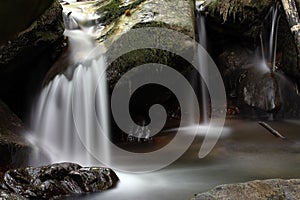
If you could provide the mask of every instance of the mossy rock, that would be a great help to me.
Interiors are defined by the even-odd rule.
[[[220,30],[224,33],[229,33],[229,35],[243,36],[247,38],[256,39],[261,29],[262,22],[273,2],[272,0],[215,0],[207,6],[205,13],[211,26],[215,26],[216,31]]]

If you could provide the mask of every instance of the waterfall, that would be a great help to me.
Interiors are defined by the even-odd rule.
[[[75,162],[84,165],[90,165],[100,162],[92,156],[88,150],[99,152],[104,155],[101,160],[102,164],[109,165],[110,159],[110,154],[109,149],[103,137],[109,138],[109,131],[108,102],[108,91],[105,71],[106,67],[106,63],[104,54],[99,54],[91,53],[95,46],[95,41],[90,35],[80,30],[66,30],[64,34],[68,37],[68,58],[70,64],[65,72],[56,76],[41,92],[32,113],[31,132],[28,136],[31,142],[40,147],[37,151],[42,150],[50,157],[50,162]],[[39,157],[33,159],[32,164],[39,164]]]
[[[262,27],[262,31],[260,35],[261,48],[261,52],[262,58],[266,65],[273,71],[275,71],[276,54],[277,42],[277,33],[278,25],[280,17],[280,3],[278,0],[270,9],[263,22]]]
[[[199,78],[196,82],[196,85],[200,85],[201,105],[200,104],[201,114],[201,121],[205,124],[207,124],[209,120],[209,103],[207,87],[205,82],[200,77],[200,81]],[[206,29],[205,24],[205,18],[201,12],[205,9],[200,5],[199,9],[197,12],[197,24],[198,38],[198,42],[201,46],[202,48],[206,49],[207,47]],[[207,67],[208,64],[206,55],[201,55],[199,52],[197,56],[200,68],[199,71],[201,72],[201,76],[208,76]]]

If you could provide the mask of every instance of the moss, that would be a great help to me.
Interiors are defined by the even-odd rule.
[[[102,3],[96,3],[95,6],[100,6],[100,7],[97,11],[98,14],[103,15],[104,15],[102,19],[102,23],[107,24],[109,24],[118,19],[121,15],[125,14],[125,11],[128,11],[127,12],[135,8],[145,0],[137,0],[132,3],[128,5],[124,6],[121,5],[121,0],[111,0],[110,2],[102,6],[99,5]]]
[[[223,21],[226,22],[228,18],[228,17],[232,16],[235,22],[237,16],[240,21],[242,21],[245,17],[244,9],[244,5],[243,1],[237,0],[225,0],[219,1],[221,0],[215,0],[209,7],[208,6],[209,10],[208,12],[216,14],[216,13],[221,16],[222,16]]]
[[[258,13],[261,13],[265,8],[270,6],[271,5],[273,1],[271,0],[250,0],[252,1],[246,0],[214,0],[208,7],[207,14],[210,14],[214,16],[221,16],[223,20],[223,22],[226,22],[229,18],[233,18],[233,21],[238,21],[242,22],[245,20],[249,21],[254,20],[257,18]]]

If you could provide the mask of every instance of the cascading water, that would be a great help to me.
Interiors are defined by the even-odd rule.
[[[206,125],[209,121],[209,101],[208,96],[207,87],[206,83],[202,79],[197,77],[193,84],[198,85],[200,89],[201,103],[200,107],[201,111],[201,122]],[[198,1],[196,2],[197,14],[196,12],[197,18],[197,22],[198,42],[202,48],[206,49],[207,48],[206,27],[205,22],[205,18],[202,13],[205,9],[204,2],[197,3]],[[197,55],[199,66],[199,70],[201,74],[201,76],[207,77],[208,76],[207,69],[207,59],[206,55],[201,55],[203,54],[199,53]]]
[[[103,157],[101,161],[105,164],[109,164],[109,149],[104,141],[100,137],[109,137],[109,123],[107,107],[107,87],[105,71],[105,59],[104,55],[91,55],[91,52],[95,46],[94,40],[86,33],[80,30],[66,30],[64,35],[68,37],[69,42],[68,57],[71,63],[63,74],[57,75],[42,91],[38,99],[32,118],[32,133],[28,137],[31,142],[38,146],[50,156],[51,162],[74,162],[86,165],[95,163],[96,161],[86,149],[92,149],[96,152],[102,152]],[[32,164],[37,160],[39,158],[35,158]],[[92,105],[96,105],[92,109]],[[93,117],[97,114],[97,118]]]
[[[278,25],[280,17],[280,3],[277,1],[271,8],[266,16],[262,25],[263,29],[260,35],[261,45],[261,53],[262,59],[269,68],[274,72],[275,70],[276,55],[277,41],[277,33]]]

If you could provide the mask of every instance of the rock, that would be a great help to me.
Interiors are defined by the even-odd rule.
[[[115,186],[118,180],[117,176],[111,169],[98,167],[81,167],[80,165],[72,163],[59,163],[46,166],[21,168],[7,171],[4,176],[2,187],[7,190],[21,195],[30,199],[49,199],[63,195],[80,194],[90,192],[96,192],[106,190]]]
[[[61,40],[64,29],[62,17],[62,8],[57,0],[51,2],[50,7],[45,10],[44,14],[40,15],[37,19],[27,26],[27,28],[18,34],[17,37],[3,43],[0,47],[0,98],[10,106],[14,112],[21,117],[25,117],[26,109],[31,103],[36,92],[41,87],[41,83],[47,70],[53,63],[60,51]],[[18,18],[22,12],[21,12],[14,15]],[[30,3],[24,0],[25,4],[29,4]],[[29,6],[25,5],[21,10]],[[5,21],[4,24],[11,24]],[[38,4],[43,7],[46,5]],[[35,2],[38,3],[38,1],[30,0]],[[14,13],[11,9],[9,12]],[[22,14],[21,17],[25,17]],[[38,6],[34,4],[33,6]]]
[[[119,44],[122,48],[123,44],[118,42],[131,30],[137,28],[152,27],[158,27],[171,29],[177,31],[195,39],[195,30],[194,25],[195,21],[194,10],[194,1],[187,0],[171,1],[167,1],[145,0],[135,8],[130,10],[130,16],[126,16],[125,12],[116,20],[107,33],[99,38],[100,44],[102,38],[106,38],[103,42],[108,48],[110,43],[115,46],[108,51],[107,61],[112,61],[110,55],[115,55]],[[190,64],[180,57],[170,52],[152,48],[136,50],[121,56],[112,63],[107,70],[107,77],[110,91],[112,91],[115,85],[124,74],[135,67],[148,63],[159,63],[170,67],[184,74],[190,73],[191,69]],[[144,121],[149,122],[149,107],[155,104],[169,105],[172,98],[172,93],[164,87],[156,85],[147,85],[135,92],[130,100],[130,110],[133,120],[140,124]],[[169,47],[176,49],[184,54],[184,51],[193,60],[194,53],[194,48],[193,44],[186,41],[180,41],[173,39],[171,33],[166,43],[173,46]],[[125,82],[120,84],[121,91],[130,91],[129,84]],[[146,33],[156,36],[155,41],[161,41],[162,39],[159,34],[149,31]],[[173,108],[168,108],[164,106],[167,110],[169,114]],[[139,73],[137,69],[137,74]]]
[[[0,11],[0,17],[1,15],[0,22],[1,26],[0,41],[0,45],[9,39],[13,39],[17,34],[25,29],[39,16],[50,6],[53,0],[42,0],[44,1],[36,0],[11,0],[1,4]],[[9,19],[9,24],[8,22]]]
[[[208,23],[212,25],[208,27],[215,29],[214,30],[223,34],[234,35],[238,38],[242,36],[251,40],[256,40],[257,37],[261,29],[261,24],[273,2],[272,0],[263,0],[259,1],[255,0],[250,1],[248,0],[243,0],[239,1],[233,0],[216,0],[208,4],[205,10],[208,18]]]
[[[284,14],[282,14],[280,19],[278,28],[277,45],[277,65],[276,63],[277,68],[284,72],[287,75],[293,78],[294,79],[298,79],[298,83],[300,79],[300,72],[298,68],[297,67],[297,49],[291,32],[290,31],[288,24],[284,16]]]
[[[227,94],[230,100],[234,100],[237,101],[235,106],[244,107],[245,105],[259,110],[263,112],[273,112],[277,111],[280,107],[282,103],[278,82],[275,74],[271,73],[269,67],[260,59],[254,56],[254,52],[252,51],[246,50],[239,46],[235,46],[228,49],[219,55],[218,60],[218,65],[223,77]]]
[[[296,199],[300,199],[300,180],[298,179],[282,180],[284,179],[272,179],[268,180],[259,180],[243,183],[229,184],[218,186],[211,190],[207,192],[196,195],[192,200],[219,200],[223,199],[238,200],[242,199],[247,200],[254,200],[258,199],[262,200],[277,199],[285,199],[289,200]]]
[[[27,200],[27,198],[23,197],[22,196],[15,193],[9,192],[11,191],[3,190],[0,189],[0,199],[3,200]]]
[[[1,56],[0,64],[8,64],[12,60],[16,58],[16,56],[32,47],[38,46],[44,44],[49,44],[53,43],[58,40],[62,36],[64,29],[62,18],[62,8],[57,0],[52,2],[49,7],[45,12],[29,25],[26,29],[19,33],[18,32],[18,37],[13,40],[7,42],[1,46],[1,51],[0,58]],[[5,70],[2,67],[1,70]]]
[[[4,172],[10,168],[15,168],[23,166],[27,164],[29,154],[31,150],[29,144],[18,134],[25,132],[25,128],[23,124],[19,118],[0,100],[0,158],[0,180],[1,178],[1,172]]]
[[[268,72],[264,73],[256,69],[249,69],[251,70],[246,70],[240,75],[239,80],[239,84],[237,93],[238,93],[239,104],[245,104],[252,107],[260,109],[267,112],[272,112],[280,108],[281,102],[278,85],[277,81],[272,73]]]

